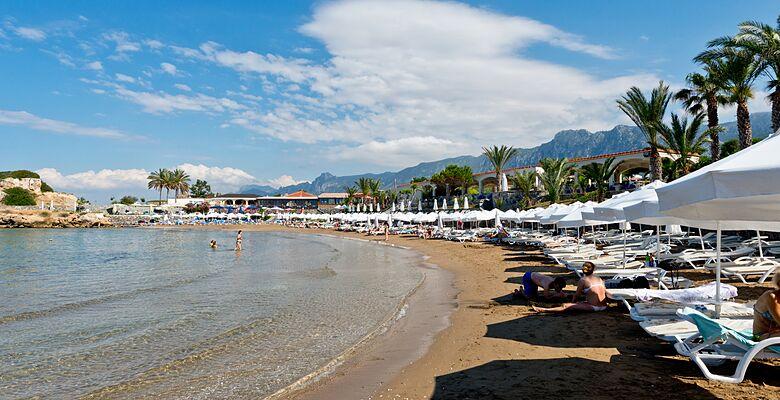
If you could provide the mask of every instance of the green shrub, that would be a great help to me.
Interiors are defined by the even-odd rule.
[[[41,184],[41,191],[44,192],[54,192],[54,190],[51,186],[46,183],[42,181]]]
[[[16,170],[14,171],[0,171],[0,179],[11,178],[21,179],[26,178],[35,178],[40,179],[40,177],[37,173],[27,170]]]
[[[2,201],[4,205],[15,206],[32,206],[36,205],[35,197],[33,193],[27,190],[22,188],[15,187],[13,188],[9,188],[4,190],[5,196]]]

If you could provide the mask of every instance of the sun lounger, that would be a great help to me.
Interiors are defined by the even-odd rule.
[[[780,359],[780,338],[767,339],[759,342],[753,341],[752,333],[732,329],[691,308],[686,308],[676,313],[682,318],[696,325],[699,333],[684,340],[680,340],[674,345],[679,354],[689,357],[700,369],[707,379],[730,383],[739,383],[743,381],[749,364],[755,359]],[[737,360],[738,364],[735,373],[731,376],[718,375],[710,371],[708,365],[718,365],[727,360]]]
[[[634,321],[642,321],[654,319],[671,319],[675,318],[677,310],[684,307],[693,307],[711,316],[715,315],[715,304],[695,304],[697,305],[655,301],[636,303],[630,308],[629,314]],[[740,319],[753,317],[753,311],[752,304],[739,303],[733,302],[725,301],[721,303],[721,318]]]
[[[647,333],[652,336],[664,341],[676,342],[685,340],[699,333],[696,325],[688,321],[676,318],[674,319],[652,319],[639,322],[640,327]],[[718,319],[717,321],[725,326],[735,330],[743,330],[752,329],[753,318],[744,318],[742,319]]]
[[[721,262],[721,273],[726,277],[739,279],[742,283],[748,283],[746,277],[753,276],[758,276],[758,283],[763,283],[774,274],[776,269],[780,266],[780,262],[772,259],[747,257],[742,257],[730,262]],[[705,267],[713,271],[717,268],[717,262],[708,262]]]

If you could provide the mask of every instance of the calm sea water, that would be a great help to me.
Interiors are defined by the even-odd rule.
[[[75,230],[0,230],[0,399],[36,397],[51,398],[137,398],[156,396],[171,398],[260,398],[285,387],[322,366],[392,318],[403,299],[422,277],[416,254],[392,247],[321,236],[278,233],[244,232],[244,250],[239,254],[231,250],[235,232],[139,229]],[[215,251],[208,248],[208,240],[215,239],[223,246]]]

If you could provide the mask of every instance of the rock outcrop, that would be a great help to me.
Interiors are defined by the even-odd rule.
[[[34,210],[21,210],[10,207],[0,207],[0,228],[85,228],[108,227],[113,225],[109,219],[101,213],[86,213],[62,211]]]
[[[36,205],[43,208],[51,210],[75,210],[77,205],[77,199],[75,195],[57,192],[42,192],[42,179],[34,178],[5,178],[0,180],[0,202],[5,196],[5,189],[17,187],[32,192],[35,197]]]

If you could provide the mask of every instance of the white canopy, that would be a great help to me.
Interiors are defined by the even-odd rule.
[[[666,183],[659,181],[655,181],[639,189],[619,197],[608,204],[602,204],[594,206],[595,219],[603,221],[620,221],[626,219],[623,210],[626,206],[638,203],[647,199],[651,199],[656,197],[655,190],[666,185]]]
[[[463,207],[464,209],[468,209],[469,208],[468,197],[466,197],[468,196],[464,197]]]
[[[459,204],[457,196],[454,200],[453,207],[454,210],[458,210],[460,209]]]

